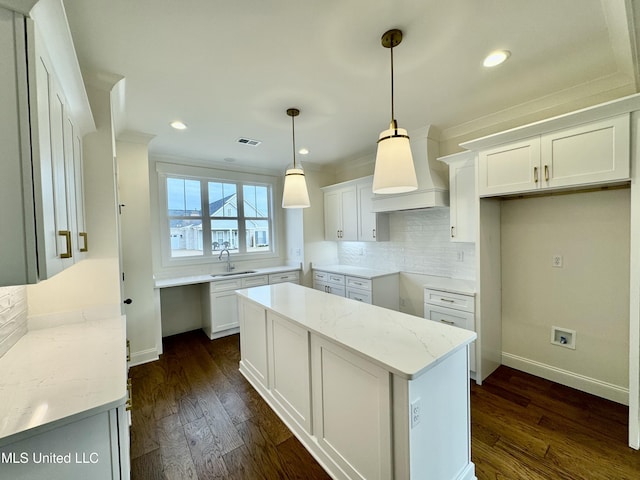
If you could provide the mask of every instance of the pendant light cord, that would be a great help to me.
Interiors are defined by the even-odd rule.
[[[295,141],[295,125],[294,118],[295,118],[292,114],[291,119],[292,117],[292,137],[293,157],[293,166],[294,170],[296,168]]]
[[[393,45],[392,43],[390,48],[391,64],[391,124],[392,126],[395,122],[394,107],[394,73],[393,64],[394,66],[393,57]]]

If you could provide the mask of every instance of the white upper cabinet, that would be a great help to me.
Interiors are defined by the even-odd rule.
[[[476,155],[472,152],[464,152],[443,157],[439,157],[439,160],[449,165],[450,197],[450,226],[449,233],[451,242],[475,242],[478,211],[476,189],[475,163]]]
[[[323,187],[324,195],[325,240],[342,241],[378,241],[389,240],[388,214],[373,212],[372,176],[329,186]]]
[[[82,165],[82,135],[95,128],[66,22],[61,2],[52,0],[38,3],[32,12],[33,20],[0,7],[0,55],[3,65],[11,65],[0,77],[3,104],[16,105],[15,109],[8,110],[0,126],[0,152],[5,160],[0,167],[4,205],[12,205],[11,212],[0,216],[0,223],[13,227],[1,229],[0,238],[3,248],[0,258],[0,286],[33,283],[51,277],[79,260],[87,249],[87,235],[85,229]]]
[[[355,185],[349,185],[349,186],[325,191],[324,196],[325,240],[349,241],[355,241],[357,238],[357,194]]]
[[[628,180],[630,172],[630,126],[629,113],[618,116],[527,138],[523,140],[497,146],[479,151],[478,176],[478,192],[480,196],[489,196],[531,192],[546,189],[555,189],[611,183]]]

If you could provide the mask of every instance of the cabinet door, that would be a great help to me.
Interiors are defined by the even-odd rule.
[[[392,447],[391,439],[390,390],[390,374],[378,366],[327,340],[311,335],[312,355],[313,430],[319,444],[325,451],[346,473],[348,478],[374,480],[381,480],[393,478],[391,461]]]
[[[270,382],[271,391],[277,401],[288,414],[302,427],[311,434],[311,403],[309,334],[307,330],[276,314],[267,312],[267,324],[271,332],[270,353]]]
[[[450,166],[450,240],[453,242],[475,242],[476,232],[476,219],[477,215],[476,202],[475,173],[475,166],[473,161],[461,163],[452,163]]]
[[[338,192],[333,191],[324,193],[324,212],[325,240],[333,240],[335,241],[339,239],[340,231],[342,226],[341,223],[341,205],[340,203],[341,199]]]
[[[237,303],[235,291],[227,291],[225,292],[219,292],[211,295],[211,314],[212,332],[214,333],[238,327],[239,325],[238,318]]]
[[[358,216],[358,241],[385,241],[389,240],[389,218],[387,213],[373,213],[373,203],[372,180],[357,186]]]
[[[555,187],[595,184],[628,179],[630,172],[630,133],[629,114],[542,136],[541,141],[542,154],[541,169],[544,186]]]
[[[540,137],[536,137],[479,152],[478,169],[478,195],[486,196],[506,194],[529,191],[539,188],[542,177],[540,170]]]
[[[357,194],[355,185],[340,192],[342,220],[342,224],[340,240],[347,241],[356,241],[358,238],[358,222],[357,199]]]
[[[266,388],[269,388],[267,345],[267,318],[265,309],[255,304],[245,300],[239,299],[241,331],[240,339],[241,343],[241,354],[242,368],[257,381]]]
[[[361,290],[349,288],[346,291],[346,298],[352,299],[358,301],[369,304],[372,304],[372,296],[371,291]]]
[[[425,310],[424,315],[426,319],[470,330],[475,331],[475,327],[474,314],[472,313],[425,304]],[[469,370],[476,372],[476,356],[475,341],[469,345]]]

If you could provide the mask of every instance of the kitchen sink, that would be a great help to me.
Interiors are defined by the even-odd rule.
[[[253,270],[248,270],[246,271],[230,272],[217,274],[213,274],[210,276],[215,277],[223,277],[239,275],[257,273],[257,271]]]

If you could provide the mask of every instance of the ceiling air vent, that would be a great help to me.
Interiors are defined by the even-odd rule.
[[[250,146],[258,146],[261,142],[262,141],[247,138],[243,137],[242,137],[237,140],[237,143]]]

